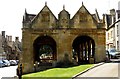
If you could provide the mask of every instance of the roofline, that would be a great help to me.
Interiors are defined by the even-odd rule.
[[[115,24],[119,22],[120,22],[120,19],[117,20],[117,21],[110,25],[110,28],[109,26],[107,30],[106,28],[107,31],[113,27],[115,27]]]
[[[56,16],[54,15],[52,11],[51,11],[47,5],[46,3],[45,5],[42,9],[31,21],[32,24],[35,20],[43,10],[46,6],[55,18],[57,20]]]

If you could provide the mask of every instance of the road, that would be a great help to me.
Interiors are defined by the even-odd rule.
[[[13,77],[16,76],[16,69],[17,69],[17,66],[3,67],[3,68],[0,68],[0,79],[3,77]],[[2,78],[5,79],[5,78]],[[6,79],[7,79],[7,78]]]
[[[93,69],[88,71],[88,72],[85,73],[79,76],[80,77],[118,77],[118,63],[106,63]]]
[[[113,60],[115,59],[111,60],[111,63],[106,63],[100,66],[94,68],[90,70],[85,73],[83,73],[83,74],[76,77],[75,79],[118,79],[119,76],[119,79],[120,79],[120,59],[115,60],[117,59]]]
[[[76,79],[108,79],[118,79],[118,75],[120,78],[120,61],[116,60],[118,61],[114,60],[111,60],[114,61],[110,63],[106,63],[102,65],[92,69],[87,72],[83,74],[78,76]],[[17,66],[9,66],[11,67],[6,67],[0,68],[0,78],[1,79],[1,78],[3,79],[12,79],[10,78],[2,78],[3,77],[12,77],[16,76],[16,70]],[[113,76],[114,77],[116,78],[112,78]],[[105,78],[107,77],[108,77],[108,78]],[[16,79],[15,77],[14,79]],[[100,78],[101,77],[103,78]]]

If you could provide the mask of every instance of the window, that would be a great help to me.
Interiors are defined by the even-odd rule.
[[[109,32],[108,34],[108,41],[109,39]]]
[[[117,27],[117,38],[119,35],[118,24]]]
[[[119,50],[119,41],[117,41],[117,50]]]
[[[113,31],[111,31],[111,38],[113,38]]]
[[[120,14],[118,14],[118,20],[120,18]]]

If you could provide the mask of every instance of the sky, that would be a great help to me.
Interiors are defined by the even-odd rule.
[[[46,1],[47,3],[47,4],[50,9],[57,18],[58,18],[58,16],[59,12],[63,9],[63,5],[65,5],[65,9],[71,14],[71,19],[79,9],[81,7],[82,3],[83,1],[83,3],[87,9],[92,15],[93,13],[94,15],[95,11],[96,8],[100,16],[100,18],[102,18],[102,14],[108,14],[110,9],[116,9],[117,11],[118,7],[118,3],[120,0],[0,0],[0,32],[2,31],[6,31],[6,35],[12,35],[13,39],[14,40],[16,36],[19,37],[20,41],[22,38],[22,21],[25,10],[26,8],[27,12],[27,13],[32,14],[38,14],[44,6]]]

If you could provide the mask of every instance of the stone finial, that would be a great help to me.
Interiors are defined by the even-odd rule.
[[[84,5],[83,2],[82,0],[82,5]]]
[[[27,14],[27,9],[25,7],[25,14]]]
[[[63,10],[65,10],[65,5],[63,5]]]
[[[47,4],[47,2],[45,2],[45,7]]]
[[[25,12],[23,16],[23,22],[26,20],[27,12],[26,8],[25,7]]]

